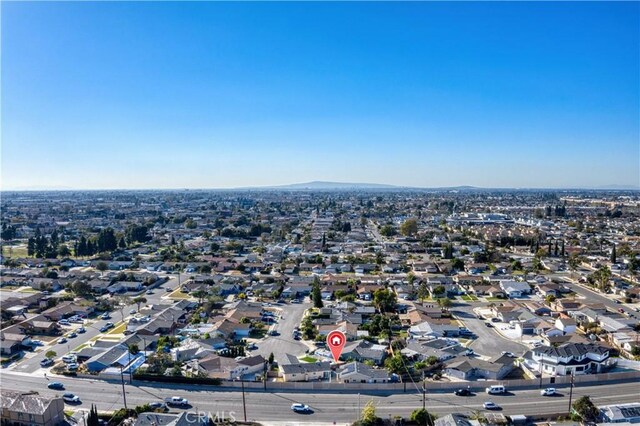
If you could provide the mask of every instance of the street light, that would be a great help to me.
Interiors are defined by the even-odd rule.
[[[245,394],[244,381],[239,375],[237,378],[241,383],[242,393],[243,411],[244,417],[244,422],[247,422],[246,405]]]

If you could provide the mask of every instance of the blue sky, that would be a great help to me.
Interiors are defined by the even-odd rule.
[[[551,2],[421,3],[240,3],[100,2],[40,3],[2,2],[2,187],[143,188],[213,188],[283,184],[316,180],[383,183],[414,186],[472,185],[490,187],[598,187],[608,185],[640,185],[640,3]]]

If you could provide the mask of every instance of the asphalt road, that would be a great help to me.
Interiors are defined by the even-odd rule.
[[[271,328],[278,332],[279,336],[267,336],[256,344],[259,348],[251,353],[254,354],[261,354],[267,359],[272,352],[276,360],[281,360],[285,354],[302,355],[308,347],[303,342],[294,340],[292,335],[295,327],[300,325],[301,320],[305,310],[311,306],[306,298],[304,303],[296,304],[285,304],[275,306],[281,309],[281,316],[285,318],[280,320]]]
[[[485,320],[478,320],[473,310],[474,307],[478,307],[484,305],[483,303],[477,303],[473,305],[457,303],[451,310],[452,314],[457,318],[463,321],[466,327],[478,337],[468,346],[477,353],[482,355],[491,356],[499,355],[504,351],[512,352],[517,355],[521,355],[528,349],[527,346],[517,341],[510,340],[500,335],[494,328],[490,328],[485,325]]]
[[[361,409],[369,400],[373,400],[379,416],[384,417],[399,415],[408,416],[413,410],[422,406],[422,395],[414,389],[400,394],[334,393],[268,392],[260,391],[246,392],[247,419],[258,421],[335,422],[345,423],[354,421]],[[541,397],[538,389],[519,391],[503,396],[475,395],[471,397],[458,397],[450,393],[432,393],[426,395],[426,406],[429,411],[442,415],[453,412],[470,413],[483,410],[482,403],[490,400],[501,406],[503,414],[553,414],[567,412],[569,404],[568,388],[559,389],[560,397]],[[164,399],[174,395],[187,398],[191,404],[190,410],[224,413],[234,412],[237,419],[243,419],[241,391],[211,391],[212,387],[183,385],[152,384],[142,383],[131,385],[125,385],[127,402],[130,407]],[[84,379],[65,378],[60,380],[66,387],[65,391],[79,395],[83,402],[75,407],[88,408],[95,403],[99,410],[111,410],[123,407],[122,384]],[[636,383],[621,383],[623,384],[575,387],[573,393],[573,401],[583,395],[590,395],[597,405],[640,401],[640,392]],[[27,391],[36,390],[42,395],[55,396],[63,392],[46,389],[44,377],[18,375],[3,371],[0,375],[3,389]],[[291,412],[290,405],[295,402],[307,403],[315,412],[310,415],[301,415]]]

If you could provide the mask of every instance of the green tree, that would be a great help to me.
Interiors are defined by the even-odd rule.
[[[96,269],[101,272],[102,275],[108,268],[108,266],[106,262],[101,261],[96,264]]]
[[[392,225],[388,224],[382,226],[379,232],[382,236],[389,237],[396,235],[396,231],[394,227]]]
[[[137,344],[131,344],[129,345],[128,346],[128,350],[131,355],[135,355],[139,353],[140,352],[139,347]]]
[[[273,352],[271,352],[268,358],[268,362],[270,365],[274,363],[274,356]]]
[[[362,411],[361,416],[360,424],[363,426],[374,426],[380,423],[381,419],[377,416],[375,407],[374,403],[371,399],[365,405]]]
[[[384,363],[385,368],[392,373],[398,374],[402,373],[405,369],[405,362],[404,355],[402,355],[400,351],[396,351],[396,352],[393,356],[386,359]]]
[[[94,404],[92,404],[89,412],[86,419],[86,426],[99,426],[99,418],[98,416],[97,409]]]
[[[445,309],[447,309],[451,307],[452,305],[452,303],[450,299],[445,297],[446,298],[441,298],[437,299],[438,303],[439,306]]]
[[[417,293],[418,297],[422,302],[430,296],[429,286],[425,283],[423,282],[419,285]]]
[[[51,359],[55,358],[57,355],[56,351],[50,350],[45,353],[45,357]]]
[[[314,282],[312,290],[312,296],[313,304],[315,308],[322,308],[323,304],[320,286],[318,282]]]
[[[583,421],[588,422],[592,422],[596,420],[599,414],[599,410],[591,400],[589,396],[583,396],[577,400],[573,403],[572,407],[575,412]]]
[[[418,224],[416,219],[415,218],[411,218],[406,220],[401,224],[400,229],[401,234],[405,236],[411,236],[415,235],[418,231]]]
[[[420,426],[430,426],[433,424],[433,420],[435,420],[435,416],[431,414],[425,409],[420,408],[413,411],[410,416],[410,420],[414,422]]]
[[[147,299],[143,296],[137,296],[133,300],[132,299],[133,303],[136,303],[138,312],[140,309],[140,305],[147,302]]]
[[[463,270],[464,268],[464,262],[462,259],[458,258],[454,258],[451,262],[451,267],[456,270]]]
[[[381,288],[374,292],[373,302],[376,307],[382,312],[395,312],[395,310],[397,299],[396,295],[391,291],[387,289]]]

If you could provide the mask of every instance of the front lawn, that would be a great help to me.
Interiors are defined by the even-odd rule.
[[[305,362],[312,363],[317,361],[317,359],[308,355],[306,356],[300,359],[300,360]]]

